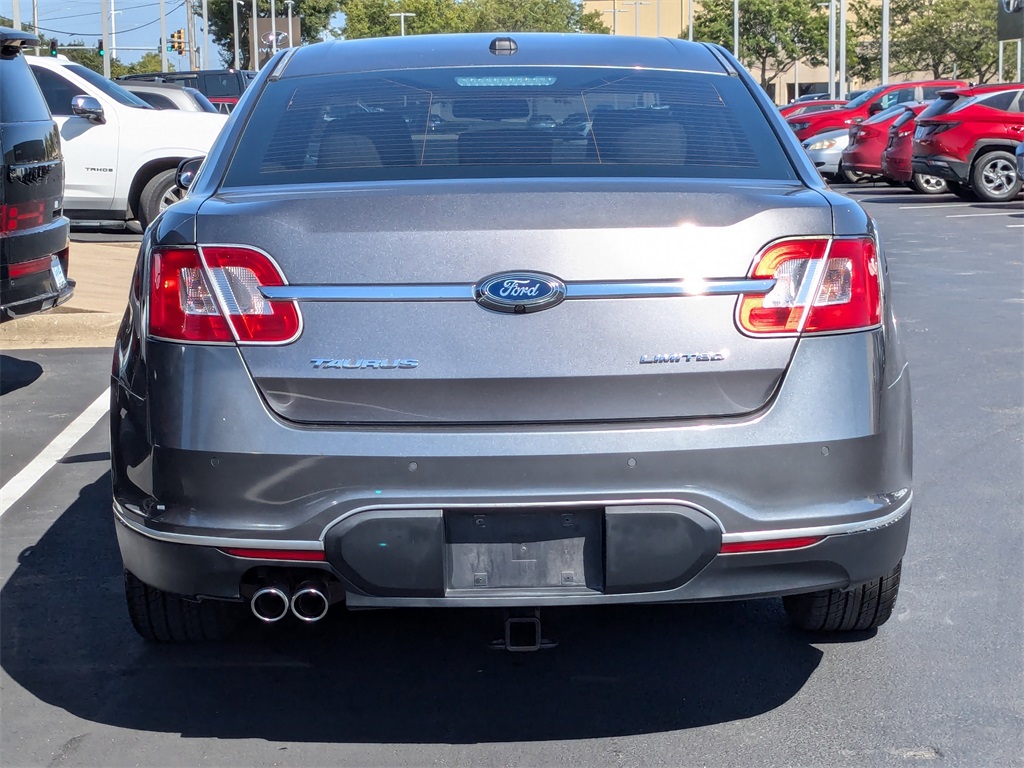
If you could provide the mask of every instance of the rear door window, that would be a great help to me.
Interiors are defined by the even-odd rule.
[[[769,123],[741,81],[727,76],[685,72],[622,70],[584,67],[538,68],[479,67],[313,76],[269,82],[243,132],[224,182],[226,186],[404,179],[612,176],[796,179],[794,171]]]
[[[51,115],[39,86],[23,56],[18,56],[0,64],[0,118],[5,123],[43,121],[50,120]]]

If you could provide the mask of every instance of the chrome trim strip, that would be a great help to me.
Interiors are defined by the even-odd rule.
[[[788,538],[838,535],[867,532],[887,527],[897,522],[910,510],[913,495],[912,491],[903,503],[894,511],[882,517],[859,522],[830,525],[762,531],[725,533],[722,539],[723,543],[752,542]]]
[[[397,301],[404,302],[427,301],[474,301],[474,286],[467,284],[432,284],[428,285],[412,284],[356,284],[352,285],[304,285],[260,286],[260,293],[269,300],[356,302],[365,301]]]
[[[135,533],[160,542],[220,548],[242,548],[291,549],[305,551],[323,551],[324,547],[322,541],[308,541],[284,539],[272,540],[268,539],[238,538],[171,533],[153,530],[132,519],[115,499],[113,509],[116,520]]]
[[[443,283],[439,284],[373,284],[261,286],[260,291],[266,299],[278,301],[314,301],[333,302],[392,301],[400,302],[475,301],[475,285]],[[607,282],[583,282],[567,283],[565,299],[604,299],[678,297],[749,294],[766,294],[775,284],[775,279],[698,279]]]
[[[234,538],[154,531],[129,517],[126,510],[115,500],[113,506],[115,518],[135,533],[162,542],[212,547],[269,548],[283,548],[307,551],[323,551],[326,532],[339,522],[358,514],[374,511],[438,510],[438,503],[374,504],[353,508],[325,525],[317,541],[277,539]],[[828,536],[868,532],[887,527],[897,522],[911,509],[913,493],[909,492],[905,501],[894,511],[881,517],[851,523],[760,531],[723,533],[722,543],[750,542],[810,536]],[[536,507],[559,508],[604,506],[638,506],[651,505],[687,507],[708,516],[724,531],[724,527],[720,519],[708,510],[695,503],[676,499],[656,498],[549,502],[503,502],[487,504],[473,503],[443,504],[445,509],[522,508]]]

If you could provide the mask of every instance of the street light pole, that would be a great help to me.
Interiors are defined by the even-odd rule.
[[[407,12],[400,12],[398,13],[390,13],[389,16],[392,17],[396,17],[400,19],[400,35],[405,37],[405,17],[414,17],[417,15],[415,13]]]
[[[287,10],[288,32],[288,46],[291,47],[294,45],[294,38],[292,24],[293,26],[293,12],[294,0],[286,0]]]
[[[238,8],[241,0],[232,0],[232,8],[233,12],[232,16],[233,24],[233,68],[236,70],[240,69],[239,36],[239,25]]]
[[[688,39],[691,43],[694,39],[694,31],[693,27],[694,21],[694,17],[693,0],[689,0],[688,5]]]
[[[612,0],[613,4],[612,10],[607,9],[600,11],[603,13],[612,13],[612,34],[613,36],[617,34],[617,18],[619,14],[628,11],[617,8],[617,0]]]
[[[250,65],[250,69],[259,69],[259,56],[257,24],[258,10],[257,0],[252,0],[252,10],[250,36],[250,46],[251,52]]]
[[[738,59],[739,55],[739,0],[734,0],[733,5],[733,12],[734,16],[733,21],[733,30],[734,38],[733,53],[734,57]]]
[[[634,20],[634,36],[639,37],[639,6],[652,4],[647,0],[627,0],[622,3],[624,5],[629,5],[633,6]]]
[[[828,91],[830,99],[835,99],[835,0],[829,0],[829,3],[819,3],[818,6],[823,7],[827,6],[829,10],[828,31]]]
[[[276,9],[276,0],[270,0],[271,28],[272,39],[271,44],[271,49],[272,55],[276,55],[278,50],[277,45]]]
[[[890,27],[890,0],[883,0],[882,5],[882,43],[881,54],[882,58],[881,65],[881,84],[888,84],[889,68],[889,49]]]
[[[838,98],[842,100],[846,98],[847,89],[846,74],[847,54],[846,47],[847,15],[847,0],[839,0],[840,14],[839,49],[839,91]]]

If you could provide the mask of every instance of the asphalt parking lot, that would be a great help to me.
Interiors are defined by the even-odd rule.
[[[486,646],[502,631],[498,614],[486,611],[334,612],[314,628],[247,625],[234,640],[213,646],[149,647],[135,635],[125,613],[110,503],[104,395],[109,379],[110,351],[96,348],[8,350],[0,356],[2,427],[0,487],[0,763],[4,766],[354,765],[363,766],[902,766],[923,763],[962,766],[1021,766],[1024,752],[1024,599],[1024,532],[1024,202],[980,205],[871,184],[844,188],[878,219],[888,256],[896,310],[912,367],[915,429],[915,507],[901,593],[893,619],[877,632],[839,637],[801,634],[788,627],[779,601],[544,611],[545,631],[559,646],[533,654],[496,653]]]

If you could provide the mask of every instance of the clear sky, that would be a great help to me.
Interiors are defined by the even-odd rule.
[[[113,12],[116,38],[109,47],[123,63],[134,63],[148,51],[158,51],[160,33],[159,0],[107,0]],[[80,38],[88,45],[95,45],[101,34],[101,0],[37,0],[39,31],[48,37],[56,37],[60,43]],[[167,35],[186,26],[185,0],[164,0]],[[20,2],[22,24],[31,25],[33,0],[0,0],[0,15],[12,18],[14,4]],[[170,52],[167,61],[177,69],[188,69],[187,58]],[[211,40],[210,46],[212,65],[221,67],[220,53]],[[286,16],[285,0],[279,0],[278,5],[279,16]],[[202,20],[196,19],[196,35],[202,35]],[[332,26],[340,26],[343,16],[332,20]],[[130,50],[142,47],[146,50]]]

